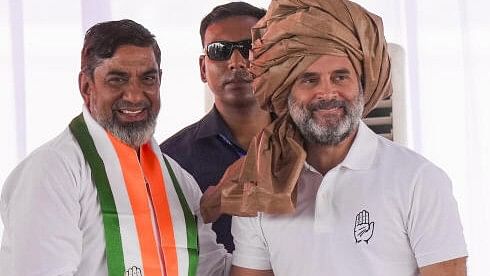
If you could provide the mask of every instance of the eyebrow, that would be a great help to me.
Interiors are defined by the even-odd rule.
[[[349,69],[345,68],[339,68],[341,69],[337,69],[333,71],[333,73],[342,74],[351,74],[351,71]]]
[[[307,78],[315,77],[319,75],[319,73],[315,72],[305,72],[301,74],[298,77],[298,79],[302,79]]]
[[[128,76],[128,74],[126,72],[117,70],[112,70],[108,72],[107,75],[111,75],[124,76]]]
[[[156,74],[160,73],[159,72],[159,70],[154,68],[153,68],[151,69],[150,69],[144,72],[143,75]]]
[[[306,78],[318,76],[320,74],[317,72],[305,72],[301,74],[300,74],[298,78]],[[346,68],[340,68],[332,71],[332,73],[341,74],[350,74],[352,73],[351,70],[350,70]]]
[[[108,75],[127,76],[130,75],[126,72],[114,69],[114,70],[109,71],[107,74]],[[159,70],[155,68],[152,68],[148,70],[142,73],[144,74],[142,75],[157,74],[159,73]]]

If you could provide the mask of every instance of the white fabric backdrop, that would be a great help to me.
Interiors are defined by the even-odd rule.
[[[0,162],[0,187],[12,168],[30,152],[63,130],[73,116],[81,112],[82,101],[78,93],[77,80],[80,53],[84,31],[95,22],[113,19],[130,18],[143,24],[156,35],[163,52],[162,108],[155,137],[160,141],[184,126],[200,118],[205,112],[205,93],[199,78],[198,57],[201,51],[199,35],[199,21],[215,5],[228,1],[157,1],[101,0],[66,1],[0,0],[0,91],[2,133],[0,141],[4,148]],[[490,256],[490,241],[486,230],[490,228],[490,128],[490,96],[486,83],[490,78],[490,15],[490,2],[483,0],[358,0],[360,4],[383,17],[388,40],[402,45],[407,53],[407,75],[408,145],[413,149],[427,157],[443,168],[453,180],[455,194],[459,202],[470,254],[469,263],[470,275],[488,275],[487,261]],[[249,3],[266,8],[269,1],[256,0]]]

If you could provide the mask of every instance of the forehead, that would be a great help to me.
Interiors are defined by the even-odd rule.
[[[217,41],[238,41],[247,39],[251,39],[251,29],[259,19],[251,16],[232,16],[227,18],[226,18],[210,24],[206,30],[204,38],[204,44],[206,45],[212,42]]]
[[[122,45],[116,49],[114,55],[110,58],[104,59],[102,63],[97,67],[106,68],[122,69],[129,68],[139,68],[143,69],[156,68],[158,67],[156,59],[154,54],[153,47],[142,47],[131,45]]]
[[[306,69],[305,72],[312,73],[330,73],[334,71],[341,70],[347,70],[351,73],[355,73],[355,70],[349,58],[345,56],[323,55],[319,58]]]

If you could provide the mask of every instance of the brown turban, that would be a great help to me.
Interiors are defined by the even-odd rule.
[[[302,137],[289,116],[287,103],[290,89],[297,76],[303,72],[322,55],[339,55],[348,57],[362,82],[365,106],[364,115],[373,109],[379,100],[391,95],[390,64],[381,18],[369,12],[357,4],[346,0],[272,0],[266,15],[252,28],[253,54],[251,69],[254,76],[254,83],[255,94],[261,107],[266,110],[275,114],[276,119],[259,134],[254,139],[249,147],[247,156],[234,163],[226,172],[219,185],[222,189],[221,208],[223,212],[235,215],[255,216],[258,211],[275,214],[294,212],[296,190],[295,187],[306,157]]]

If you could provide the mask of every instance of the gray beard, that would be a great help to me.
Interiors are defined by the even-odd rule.
[[[152,137],[154,133],[156,125],[156,120],[157,114],[153,114],[150,110],[148,113],[149,114],[146,120],[128,123],[124,123],[119,121],[114,113],[118,111],[114,111],[108,116],[104,116],[100,114],[97,110],[93,110],[93,116],[96,121],[105,129],[111,133],[116,137],[126,144],[134,148],[138,148],[149,141]]]
[[[349,136],[353,132],[357,130],[363,111],[364,105],[362,93],[359,93],[352,104],[344,101],[339,101],[335,100],[329,101],[322,100],[312,104],[305,106],[300,105],[290,94],[288,101],[289,112],[291,117],[305,140],[309,143],[332,146],[333,145],[337,145]],[[334,122],[330,120],[322,120],[318,122],[314,120],[312,113],[316,108],[326,107],[331,106],[343,107],[345,110],[345,115]]]
[[[122,123],[117,120],[112,120],[105,123],[99,122],[102,126],[126,144],[130,145],[134,148],[138,148],[149,141],[153,135],[155,130],[156,124],[156,118],[149,118],[148,120],[136,122],[128,123]]]

